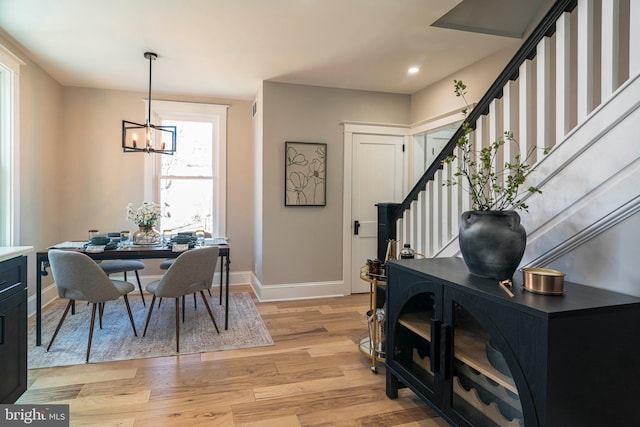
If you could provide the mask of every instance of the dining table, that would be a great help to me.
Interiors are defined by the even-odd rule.
[[[149,246],[133,245],[125,245],[112,249],[93,252],[86,242],[68,241],[47,248],[46,250],[36,252],[36,346],[41,346],[42,318],[42,277],[48,275],[47,268],[49,268],[48,250],[53,249],[73,250],[83,253],[96,261],[127,259],[163,259],[176,258],[183,252],[174,250],[166,245]],[[222,305],[224,294],[225,330],[228,330],[229,308],[229,281],[230,259],[230,248],[228,242],[222,239],[206,239],[205,246],[217,246],[219,250],[219,257],[221,262],[219,303]],[[198,245],[187,250],[197,250]],[[226,285],[223,292],[223,281]]]

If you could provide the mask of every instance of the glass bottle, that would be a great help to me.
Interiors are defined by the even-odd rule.
[[[403,259],[411,259],[415,258],[415,251],[411,248],[409,243],[405,243],[403,247],[400,252],[400,258]]]

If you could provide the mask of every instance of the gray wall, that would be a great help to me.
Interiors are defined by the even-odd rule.
[[[411,96],[411,123],[416,124],[428,119],[436,118],[449,113],[458,112],[464,107],[464,102],[459,98],[455,96],[453,80],[461,80],[467,85],[467,100],[471,103],[476,103],[487,91],[490,86],[512,58],[519,45],[515,43],[512,47],[506,48],[463,69],[458,71],[443,79],[417,92]]]
[[[37,249],[44,247],[59,238],[60,212],[60,201],[58,193],[58,182],[62,172],[60,145],[63,139],[62,110],[63,88],[27,56],[23,50],[0,32],[0,42],[26,63],[20,69],[20,99],[20,157],[19,164],[20,196],[20,240],[19,245],[32,246]],[[33,295],[35,291],[35,254],[28,256],[28,274],[29,294]],[[44,277],[43,284],[51,284],[51,277]]]
[[[64,121],[63,140],[62,144],[67,166],[63,170],[59,187],[57,191],[62,200],[61,213],[64,219],[60,226],[62,238],[85,239],[87,229],[97,228],[102,231],[132,229],[137,227],[126,219],[125,208],[129,201],[138,206],[145,198],[144,183],[153,177],[145,176],[144,163],[145,153],[122,153],[121,144],[121,120],[145,121],[144,94],[135,92],[66,87],[64,91],[63,113]],[[253,199],[253,171],[250,166],[253,152],[251,137],[251,103],[247,101],[194,97],[165,94],[154,94],[153,99],[229,104],[227,126],[227,234],[233,243],[233,267],[235,271],[251,270],[253,263]],[[160,273],[154,269],[143,274]]]
[[[20,70],[20,178],[21,192],[20,245],[33,246],[37,251],[64,240],[87,238],[87,229],[95,227],[104,231],[126,229],[133,229],[135,225],[126,220],[125,209],[127,202],[138,203],[144,199],[144,181],[152,178],[144,175],[142,153],[123,153],[120,146],[122,120],[145,120],[144,93],[69,87],[62,87],[29,58],[23,50],[0,32],[0,43],[10,49],[26,63]],[[227,188],[227,233],[233,244],[233,271],[250,271],[254,265],[253,252],[253,151],[251,127],[251,101],[162,94],[153,94],[155,99],[228,104]],[[29,296],[35,293],[35,256],[30,255],[28,270]],[[50,275],[43,278],[43,287],[53,282]]]
[[[264,286],[295,283],[334,281],[342,281],[343,161],[343,134],[341,122],[348,121],[407,124],[410,117],[410,96],[401,95],[265,82],[263,88],[262,156],[259,160],[263,169],[261,188],[256,190],[262,194],[262,228],[255,231],[262,244],[258,249],[255,256],[261,267],[258,278]],[[325,207],[284,207],[284,149],[285,141],[312,142],[327,143],[327,198]]]

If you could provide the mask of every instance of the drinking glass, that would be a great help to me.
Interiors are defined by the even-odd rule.
[[[204,230],[196,230],[196,236],[197,242],[199,246],[204,246],[205,240],[205,234]]]
[[[121,247],[126,248],[128,247],[129,239],[129,231],[121,231],[120,234],[120,243]]]
[[[98,236],[99,230],[95,229],[90,229],[88,232],[88,239],[90,242],[92,238]]]
[[[170,229],[167,229],[163,230],[163,244],[166,245],[171,241],[172,235],[172,230]]]

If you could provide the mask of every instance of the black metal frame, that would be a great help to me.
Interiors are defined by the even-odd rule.
[[[140,124],[133,122],[122,120],[122,144],[123,152],[142,152],[164,154],[173,155],[176,150],[176,138],[177,126],[159,126],[151,124]],[[132,138],[132,145],[127,145],[127,133],[132,132],[137,130],[143,130],[144,134],[148,131],[168,132],[171,136],[171,144],[169,149],[161,148],[163,149],[157,149],[152,146],[147,146],[143,137],[143,148],[137,146],[137,141]],[[149,106],[151,102],[149,99]]]

